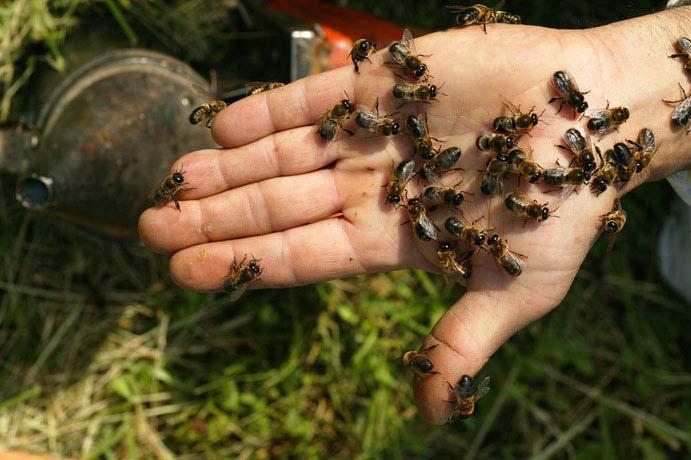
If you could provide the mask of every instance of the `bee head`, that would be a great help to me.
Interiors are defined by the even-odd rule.
[[[407,205],[410,207],[414,206],[418,206],[420,203],[420,202],[419,198],[413,198],[408,200]]]
[[[437,89],[438,89],[436,85],[430,85],[429,89],[429,93],[431,98],[432,99],[436,98],[437,94]]]
[[[257,264],[258,260],[251,260],[248,266],[250,271],[256,275],[257,275],[261,274],[262,270],[260,266]]]
[[[422,372],[427,373],[432,371],[433,369],[433,363],[428,359],[422,359],[417,362],[417,366]]]
[[[643,164],[639,161],[636,161],[636,172],[639,173],[644,169],[644,168]]]
[[[539,181],[541,177],[541,172],[535,172],[530,176],[529,181],[531,183],[535,183]]]
[[[619,229],[619,225],[617,222],[613,221],[608,221],[605,226],[605,233],[610,233],[608,234],[616,233]]]
[[[476,246],[481,246],[483,245],[485,241],[485,237],[484,233],[480,233],[475,237],[474,242]]]
[[[578,113],[584,113],[587,109],[589,104],[585,101],[585,97],[580,93],[575,93],[572,97],[575,106]]]
[[[509,149],[510,149],[514,147],[514,141],[512,137],[508,137],[507,135],[506,140],[506,148]]]
[[[421,78],[425,73],[427,69],[427,68],[426,64],[422,63],[415,69],[414,74],[416,78]]]
[[[354,108],[351,102],[347,99],[343,99],[341,102],[341,105],[350,113],[354,112]]]
[[[572,180],[576,182],[581,182],[585,179],[585,174],[583,170],[581,169],[574,169],[570,174]]]
[[[548,208],[547,207],[543,207],[541,211],[541,220],[543,220],[543,221],[548,219],[550,215],[550,212]]]
[[[373,43],[369,40],[364,40],[358,45],[359,51],[367,53],[373,46]]]
[[[391,133],[392,135],[396,135],[400,133],[400,125],[398,121],[395,121],[391,126]]]
[[[488,243],[490,246],[493,245],[497,244],[499,240],[499,237],[496,233],[489,238]]]
[[[452,201],[452,202],[455,206],[459,206],[463,203],[464,199],[464,198],[463,194],[459,192],[459,193],[454,194]]]
[[[183,175],[181,172],[177,172],[173,174],[172,177],[173,182],[177,185],[181,185],[183,184],[185,180]]]
[[[618,110],[614,113],[614,117],[616,121],[620,122],[620,123],[625,121],[629,118],[630,114],[628,108],[623,108],[619,110]]]
[[[390,194],[387,198],[387,201],[391,204],[395,204],[400,203],[400,196],[394,194]]]
[[[445,252],[446,251],[450,251],[453,247],[452,243],[448,241],[441,241],[438,246],[438,250],[441,251]]]
[[[535,126],[538,124],[539,120],[539,118],[537,114],[533,113],[532,115],[531,113],[530,119],[533,126]]]

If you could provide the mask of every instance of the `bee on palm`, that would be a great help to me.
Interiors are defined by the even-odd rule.
[[[509,153],[507,158],[508,166],[508,173],[515,174],[522,178],[526,179],[530,183],[537,183],[543,175],[543,171],[542,167],[532,160],[532,151],[527,152],[519,148],[516,148]]]
[[[160,184],[154,193],[153,200],[155,206],[160,207],[171,201],[173,201],[178,211],[181,210],[177,195],[182,192],[189,191],[193,189],[185,186],[189,185],[185,180],[182,166],[179,170],[167,176]]]
[[[626,182],[632,177],[636,170],[636,163],[631,149],[625,143],[616,143],[613,148],[606,150],[604,160],[598,148],[597,152],[601,159],[602,166],[595,171],[591,181],[591,191],[597,196],[606,191],[608,187],[613,186],[615,182]]]
[[[591,176],[590,173],[585,172],[582,167],[562,167],[557,160],[557,166],[552,168],[545,169],[542,174],[542,180],[544,184],[557,187],[576,186],[588,182]]]
[[[374,42],[368,39],[359,39],[353,43],[353,46],[348,56],[350,57],[354,65],[355,72],[359,74],[359,64],[365,60],[371,63],[369,56],[375,52],[376,52],[376,48]]]
[[[600,217],[604,234],[608,237],[608,250],[611,250],[616,235],[622,231],[626,223],[627,217],[627,213],[622,207],[620,199],[616,198],[614,202],[612,210],[608,213]]]
[[[498,9],[502,8],[505,2],[501,0],[494,9],[481,4],[477,4],[468,7],[460,6],[452,6],[448,7],[451,13],[456,15],[456,25],[462,27],[473,25],[482,25],[484,32],[487,33],[487,24],[494,23],[521,24],[521,17]]]
[[[262,269],[258,263],[260,260],[253,257],[247,263],[247,254],[239,263],[235,257],[230,267],[230,272],[224,281],[223,286],[223,290],[230,295],[230,300],[235,301],[239,299],[245,291],[250,283],[258,279],[262,273]]]
[[[407,183],[411,180],[415,173],[415,162],[412,160],[406,160],[393,167],[386,185],[387,191],[386,196],[387,202],[395,206],[399,205],[403,201],[403,197]]]
[[[414,147],[414,155],[420,155],[423,160],[430,160],[434,155],[434,151],[432,141],[437,139],[430,136],[426,113],[424,120],[420,117],[410,115],[407,120],[406,125],[407,131],[413,141]]]
[[[443,274],[447,276],[455,275],[459,276],[466,281],[471,275],[472,268],[471,263],[471,258],[473,254],[472,250],[465,251],[458,253],[458,241],[440,241],[437,250],[437,259]]]
[[[546,207],[548,203],[541,204],[536,200],[531,200],[522,194],[516,193],[509,194],[505,200],[506,207],[516,216],[524,219],[524,224],[528,221],[542,222],[546,220],[550,217],[559,217],[552,214],[555,212],[550,210]]]
[[[438,240],[439,234],[439,229],[429,216],[426,209],[422,204],[419,198],[413,198],[408,201],[406,207],[413,230],[414,237],[418,240],[425,242],[436,240]]]
[[[616,107],[610,109],[608,101],[605,110],[596,110],[586,116],[589,118],[587,125],[588,129],[592,132],[599,135],[601,139],[609,133],[615,130],[618,130],[621,125],[627,121],[630,115],[628,108],[624,107]]]
[[[334,139],[338,132],[342,129],[352,135],[355,134],[341,126],[351,115],[355,110],[352,103],[347,99],[342,100],[332,108],[326,111],[319,119],[316,124],[318,134],[326,141],[330,141]]]
[[[417,351],[406,351],[402,358],[404,365],[408,366],[416,375],[416,378],[419,379],[431,375],[439,374],[440,372],[434,370],[434,366],[431,360],[427,357],[427,353],[437,347],[438,343]]]
[[[451,384],[447,382],[451,390],[454,400],[448,401],[454,405],[454,409],[449,419],[449,423],[457,419],[463,420],[468,418],[476,413],[477,402],[489,392],[489,387],[490,377],[486,377],[477,384],[471,376],[467,375],[463,375],[458,384],[458,388],[454,388]]]
[[[412,34],[409,29],[404,29],[402,39],[402,41],[395,41],[388,47],[394,64],[401,66],[406,74],[411,74],[417,79],[425,77],[428,69],[426,64],[422,62],[421,57],[429,57],[429,55],[421,55],[417,53]]]
[[[454,165],[459,161],[462,152],[460,148],[456,147],[449,147],[436,154],[430,159],[425,161],[422,166],[419,173],[420,177],[429,182],[438,182],[442,173],[452,170]]]
[[[506,161],[508,151],[514,147],[517,141],[516,137],[512,135],[489,133],[491,134],[481,134],[476,140],[476,145],[479,150],[485,152],[491,152],[496,153],[497,158],[502,161]]]
[[[474,225],[481,219],[477,219],[468,225],[464,224],[461,220],[454,216],[450,216],[444,223],[444,227],[448,233],[459,240],[464,242],[471,251],[475,248],[482,249],[486,248],[487,235],[491,230],[483,230]]]
[[[648,166],[657,150],[657,146],[655,137],[652,131],[647,128],[643,128],[639,133],[637,141],[627,140],[627,141],[633,148],[633,154],[636,165],[636,172],[639,173]]]
[[[400,107],[409,103],[423,103],[430,104],[432,101],[437,100],[437,96],[440,94],[439,89],[436,85],[426,84],[412,84],[404,82],[394,84],[393,91],[393,96],[402,102],[401,103]]]
[[[430,186],[425,189],[421,197],[423,203],[427,209],[432,210],[443,205],[453,208],[459,208],[466,201],[465,194],[468,192],[459,191],[454,188],[445,188],[437,186]]]
[[[669,56],[671,58],[683,58],[685,61],[684,68],[687,70],[691,70],[691,59],[690,61],[691,53],[691,40],[685,37],[680,37],[675,44],[678,52]]]
[[[539,115],[534,112],[535,107],[533,107],[526,113],[521,112],[520,106],[517,107],[509,102],[505,102],[504,104],[511,114],[510,116],[501,116],[494,119],[493,126],[495,132],[514,136],[518,138],[524,134],[528,134],[531,129],[539,123],[540,119],[544,113],[544,111]]]
[[[509,171],[509,164],[507,160],[498,158],[491,158],[487,163],[485,170],[479,172],[484,172],[483,178],[481,182],[480,190],[485,195],[493,195],[498,190],[503,190],[503,181],[504,177]]]
[[[672,104],[679,103],[672,113],[672,121],[675,126],[682,127],[687,126],[691,120],[691,95],[687,94],[683,87],[680,86],[682,98],[678,100],[662,100],[664,102]],[[687,135],[691,130],[691,126],[690,125],[686,132]]]
[[[552,83],[558,94],[547,102],[550,104],[556,101],[560,101],[560,105],[556,114],[560,113],[565,103],[573,109],[574,114],[579,113],[583,114],[589,108],[584,95],[589,93],[589,91],[582,92],[578,86],[574,77],[567,71],[558,71],[553,74]]]
[[[567,146],[561,145],[557,145],[559,148],[570,151],[574,156],[569,166],[575,164],[583,169],[586,174],[590,174],[596,169],[597,165],[595,158],[595,150],[589,136],[584,136],[578,129],[572,128],[567,130],[564,136]]]
[[[509,250],[508,241],[501,238],[496,234],[494,234],[487,240],[487,246],[490,253],[493,257],[497,266],[501,270],[514,277],[518,276],[523,272],[518,257],[525,258],[523,255],[513,252]]]
[[[388,115],[380,116],[379,111],[379,99],[377,98],[374,111],[363,105],[358,105],[358,110],[355,115],[355,121],[357,125],[371,133],[378,134],[384,136],[390,136],[399,134],[401,129],[400,124],[392,115]]]

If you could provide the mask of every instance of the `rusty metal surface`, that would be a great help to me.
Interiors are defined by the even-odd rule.
[[[168,56],[143,50],[124,50],[105,54],[79,68],[58,87],[43,109],[38,121],[39,135],[38,144],[26,153],[29,165],[25,172],[26,176],[51,178],[52,182],[51,201],[43,205],[39,202],[34,208],[89,227],[115,237],[137,237],[137,217],[149,205],[152,192],[173,163],[182,153],[215,146],[208,131],[189,124],[187,120],[191,109],[205,100],[192,88],[193,83],[207,88],[207,82],[186,65]]]

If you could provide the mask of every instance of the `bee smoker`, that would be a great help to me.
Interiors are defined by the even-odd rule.
[[[133,238],[137,236],[138,215],[151,204],[151,194],[176,159],[186,152],[214,146],[208,130],[190,125],[187,120],[191,109],[205,101],[203,96],[193,89],[193,84],[208,88],[208,83],[187,65],[169,56],[149,51],[132,49],[105,53],[78,68],[64,79],[52,92],[40,111],[35,129],[0,131],[0,170],[18,175],[16,198],[24,208],[43,212],[87,227],[116,238]]]

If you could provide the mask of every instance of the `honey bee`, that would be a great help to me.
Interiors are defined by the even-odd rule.
[[[613,130],[618,130],[619,126],[628,120],[630,114],[628,108],[622,107],[609,108],[609,103],[608,101],[605,110],[598,110],[588,115],[589,120],[588,121],[587,126],[590,131],[601,135],[602,137]]]
[[[486,377],[480,383],[476,385],[472,377],[468,375],[463,375],[460,380],[456,390],[451,384],[447,382],[453,394],[454,400],[449,402],[454,403],[454,410],[448,421],[458,419],[467,419],[475,413],[477,402],[488,393],[490,378]]]
[[[625,143],[616,143],[613,147],[605,152],[605,158],[608,163],[617,167],[618,171],[618,179],[625,182],[629,180],[632,177],[636,170],[636,160],[633,152]]]
[[[357,125],[369,132],[386,136],[396,135],[400,133],[400,123],[391,115],[379,116],[379,99],[377,99],[375,105],[375,112],[371,111],[368,107],[361,105],[358,106],[358,111],[355,115],[355,121]]]
[[[160,184],[154,193],[153,200],[156,207],[161,206],[172,200],[179,212],[181,210],[179,202],[176,196],[178,193],[193,190],[185,186],[189,184],[185,180],[182,166],[179,170],[167,176]]]
[[[539,181],[542,176],[543,172],[542,168],[536,163],[532,161],[532,155],[529,151],[528,153],[518,148],[511,151],[508,156],[509,173],[517,174],[529,181],[531,183],[535,183]]]
[[[424,160],[430,160],[434,155],[434,151],[432,143],[433,138],[430,135],[426,115],[424,121],[414,115],[410,115],[406,121],[407,130],[413,141],[415,147],[414,154],[420,154]]]
[[[208,102],[202,104],[191,111],[189,118],[189,122],[194,125],[197,125],[203,122],[207,128],[211,128],[213,117],[227,107],[227,103],[222,100],[218,100],[205,89],[197,85],[193,85],[196,91],[205,96],[208,97]]]
[[[497,158],[493,158],[488,161],[485,169],[483,178],[480,189],[483,194],[488,195],[492,195],[498,187],[503,190],[503,179],[505,174],[509,172],[509,163],[505,160]]]
[[[557,167],[545,169],[542,175],[542,179],[545,184],[561,187],[565,185],[579,185],[583,183],[587,183],[591,177],[590,174],[585,172],[582,167],[565,168],[558,165]]]
[[[454,165],[461,157],[461,149],[457,147],[449,147],[438,153],[430,159],[425,161],[422,166],[419,173],[423,179],[432,182],[440,181],[440,175],[444,172],[451,170]]]
[[[262,273],[262,269],[259,265],[260,260],[253,257],[246,264],[247,256],[246,254],[243,259],[238,263],[236,258],[234,257],[230,267],[230,272],[224,281],[223,288],[225,292],[230,294],[230,301],[237,301],[245,291],[248,285],[253,281],[259,278]]]
[[[517,257],[521,257],[525,258],[525,256],[511,252],[508,248],[508,242],[500,237],[496,234],[494,234],[488,239],[487,244],[489,252],[494,258],[496,264],[508,274],[512,276],[518,276],[522,273],[522,269]]]
[[[557,217],[553,215],[553,211],[551,211],[546,207],[548,203],[541,204],[536,200],[531,200],[524,196],[518,193],[510,193],[505,200],[506,207],[515,215],[524,219],[524,223],[529,220],[539,222],[546,221],[550,216]]]
[[[348,56],[350,57],[354,65],[355,71],[357,73],[359,73],[359,63],[365,60],[371,63],[369,56],[375,52],[376,48],[374,42],[368,39],[359,39],[353,43],[353,46]]]
[[[580,91],[576,82],[572,75],[567,71],[558,71],[553,74],[552,82],[559,95],[550,99],[548,103],[552,103],[557,100],[561,101],[559,110],[555,113],[560,113],[565,102],[566,103],[573,108],[574,113],[584,113],[588,106],[586,101],[584,95],[589,93],[589,91],[584,92]]]
[[[412,34],[409,29],[404,29],[403,34],[402,41],[395,41],[388,48],[394,63],[400,65],[406,73],[411,73],[418,79],[423,77],[427,71],[427,65],[422,62],[420,58],[428,56],[417,54]]]
[[[437,255],[438,261],[444,275],[449,276],[455,274],[459,275],[463,279],[467,279],[471,276],[472,268],[470,262],[473,252],[472,250],[460,255],[456,252],[457,246],[457,242],[441,241],[438,246]]]
[[[520,106],[517,107],[509,102],[504,104],[511,113],[511,116],[501,116],[494,119],[493,126],[495,132],[519,136],[525,133],[538,124],[542,115],[544,114],[544,109],[540,116],[533,112],[535,107],[533,107],[526,113],[521,112]]]
[[[476,4],[470,7],[460,6],[452,6],[448,7],[451,13],[456,14],[456,26],[482,25],[485,33],[487,33],[486,26],[491,23],[521,24],[521,17],[497,9],[504,5],[504,1],[500,1],[495,9],[491,8],[481,4]]]
[[[614,205],[612,211],[600,217],[602,218],[604,234],[614,235],[620,232],[626,224],[627,214],[621,205],[621,202],[618,198],[614,200]]]
[[[403,195],[406,186],[413,176],[415,172],[415,162],[412,160],[406,160],[392,168],[387,185],[387,199],[388,203],[395,205],[399,204],[403,199]]]
[[[349,118],[354,111],[354,108],[351,102],[347,99],[343,99],[341,102],[325,112],[316,123],[317,131],[322,138],[327,141],[333,140],[339,130],[342,129],[352,135],[353,133],[342,127],[342,123]]]
[[[504,161],[506,160],[506,152],[513,148],[516,142],[514,137],[503,134],[485,134],[478,137],[476,141],[476,145],[479,150],[487,152],[496,152],[498,158]]]
[[[690,59],[691,51],[691,40],[685,37],[680,37],[675,44],[677,49],[679,52],[668,56],[671,58],[676,58],[681,57],[686,60],[684,67],[687,70],[691,70],[691,63]]]
[[[420,379],[428,375],[440,374],[440,372],[434,370],[433,362],[426,356],[426,353],[438,346],[438,344],[434,344],[424,349],[417,351],[408,351],[404,354],[402,359],[404,364],[409,367],[416,374],[416,378]]]
[[[609,163],[604,163],[601,167],[596,170],[592,178],[590,186],[592,192],[597,196],[604,192],[610,186],[612,186],[619,176],[619,172],[616,166]]]
[[[280,82],[249,82],[242,85],[247,88],[245,95],[249,96],[260,93],[269,91],[285,86],[285,84]]]
[[[641,172],[644,168],[648,166],[657,149],[655,137],[652,131],[647,128],[643,128],[639,133],[637,142],[629,140],[626,141],[634,147],[634,151],[633,153],[636,164],[636,172]]]
[[[680,103],[674,110],[672,114],[672,120],[675,125],[681,127],[688,125],[691,120],[691,95],[688,95],[680,84],[680,88],[682,93],[682,99],[674,101],[667,100],[663,100],[664,102],[669,103]],[[691,133],[691,126],[687,129],[686,134]]]
[[[439,230],[432,220],[428,217],[426,208],[421,203],[420,198],[413,198],[408,200],[406,208],[407,208],[409,219],[413,226],[413,231],[416,238],[422,241],[428,241],[437,240],[439,235]]]
[[[421,197],[421,199],[426,208],[430,210],[439,206],[444,205],[457,208],[465,201],[464,192],[455,190],[454,188],[444,188],[436,186],[430,186],[425,189]]]
[[[437,98],[439,88],[436,85],[422,84],[396,83],[393,88],[393,94],[395,98],[401,100],[402,104],[419,102],[430,103]]]
[[[487,240],[487,235],[490,230],[482,230],[475,225],[479,219],[466,226],[461,220],[453,216],[446,219],[444,226],[447,232],[465,243],[470,248],[476,247],[481,249],[485,249],[485,244]]]
[[[586,174],[590,174],[597,168],[593,146],[589,136],[584,137],[578,129],[572,128],[567,130],[564,137],[568,146],[557,145],[557,147],[570,151],[575,155],[570,165],[574,163],[583,168],[583,169]]]

